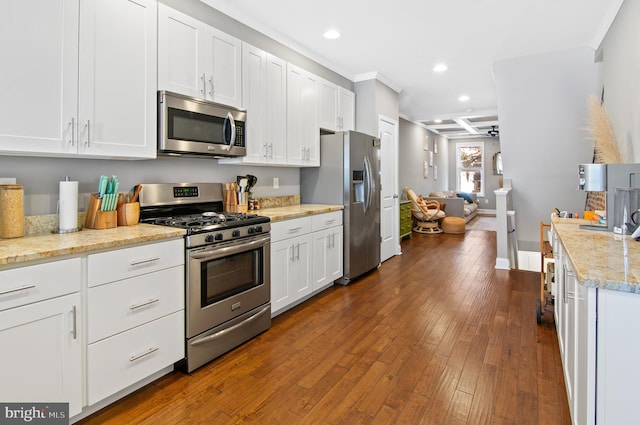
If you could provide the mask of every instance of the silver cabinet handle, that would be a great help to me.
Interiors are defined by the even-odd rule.
[[[90,120],[87,120],[87,125],[86,123],[84,127],[87,131],[87,139],[86,143],[87,147],[90,147],[91,140],[90,131]]]
[[[297,232],[303,228],[301,227],[296,227],[294,228],[289,228],[288,231],[290,233]]]
[[[209,94],[213,99],[213,76],[210,76],[209,81],[210,86],[209,90]]]
[[[296,260],[299,261],[300,259],[300,244],[296,244]]]
[[[74,305],[71,312],[72,314],[72,329],[71,333],[74,340],[77,339],[77,307]]]
[[[74,146],[75,144],[75,117],[72,117],[69,125],[71,126],[71,138],[70,142],[71,146]]]
[[[201,76],[202,85],[202,89],[200,90],[203,95],[205,95],[206,91],[206,83],[205,76],[204,72]]]
[[[263,145],[263,158],[268,158],[268,145],[269,144],[265,143]]]
[[[135,361],[151,354],[154,352],[159,350],[159,347],[150,347],[147,351],[141,354],[137,355],[131,356],[129,360],[130,362],[134,362]]]
[[[268,156],[271,160],[273,157],[273,143],[269,143],[269,154]]]
[[[325,220],[325,224],[327,224],[328,225],[333,223],[334,221],[335,223],[335,219],[331,219],[329,220]]]
[[[290,247],[291,249],[290,261],[293,262],[295,261],[294,252],[294,245],[293,245]]]
[[[148,301],[137,304],[133,304],[128,308],[131,310],[133,310],[141,308],[155,303],[159,301],[159,299],[157,298],[151,298],[153,299],[149,299]]]
[[[36,285],[24,285],[24,286],[17,288],[6,290],[0,292],[0,295],[4,295],[8,294],[25,290],[31,289],[36,287]]]
[[[157,261],[161,258],[159,257],[155,257],[147,259],[143,260],[129,262],[131,266],[135,266],[151,262]]]

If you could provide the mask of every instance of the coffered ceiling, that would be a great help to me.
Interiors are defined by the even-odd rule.
[[[392,2],[385,0],[327,0],[310,2],[295,0],[200,0],[205,3],[319,62],[353,81],[373,74],[399,92],[400,115],[406,119],[426,125],[430,129],[449,138],[468,137],[485,133],[497,124],[497,104],[492,66],[496,62],[510,58],[588,46],[597,48],[624,0],[547,0],[525,1],[501,0],[403,0]],[[341,33],[340,39],[328,40],[322,36],[327,29],[334,29]],[[432,67],[443,62],[449,67],[446,72],[435,72]],[[463,95],[469,96],[465,102],[458,99]],[[435,124],[435,119],[442,119],[443,123]]]

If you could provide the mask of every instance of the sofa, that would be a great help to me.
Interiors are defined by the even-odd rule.
[[[476,194],[472,193],[460,193],[453,191],[447,191],[445,192],[432,192],[427,196],[423,196],[424,199],[437,201],[444,205],[444,211],[447,217],[459,217],[464,219],[466,224],[478,214],[478,203]]]

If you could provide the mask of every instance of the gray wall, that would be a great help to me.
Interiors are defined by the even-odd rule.
[[[587,99],[589,94],[600,93],[599,67],[594,61],[594,51],[588,47],[546,54],[511,59],[494,64],[494,70],[497,92],[504,174],[504,178],[512,180],[513,189],[512,194],[513,206],[516,212],[516,230],[520,249],[534,251],[539,250],[539,221],[548,222],[554,207],[569,211],[580,212],[584,210],[586,194],[577,190],[577,164],[591,162],[593,151],[593,143],[589,141],[585,132]]]
[[[399,118],[399,106],[398,93],[377,79],[371,79],[362,81],[356,82],[354,86],[354,90],[356,94],[356,131],[361,132],[375,136],[379,135],[378,123],[380,114],[397,121]]]
[[[408,120],[400,119],[399,124],[399,167],[398,177],[400,193],[404,196],[403,188],[408,187],[418,194],[427,195],[431,192],[448,190],[448,163],[449,145],[446,139]],[[434,163],[438,168],[438,180],[434,179],[433,167],[429,167],[429,176],[425,178],[423,173],[424,161],[428,159],[428,151],[433,151],[436,140],[438,144],[438,154],[434,154]],[[425,152],[425,144],[428,150]]]
[[[601,46],[603,57],[603,74],[605,106],[623,157],[623,162],[640,163],[640,33],[637,26],[640,21],[640,2],[633,0],[627,0],[622,5],[616,18],[606,36]]]

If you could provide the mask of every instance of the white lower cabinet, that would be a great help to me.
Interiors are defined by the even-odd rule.
[[[87,334],[87,404],[91,406],[182,359],[184,354],[184,249],[182,240],[157,243],[88,255]]]
[[[82,381],[81,298],[79,293],[81,285],[81,258],[70,259],[0,271],[0,369],[3,383],[0,387],[0,399],[4,402],[69,402],[69,415],[78,414],[82,408]]]
[[[318,291],[326,288],[332,285],[334,281],[342,277],[343,273],[343,238],[342,211],[335,212],[313,216],[313,258],[312,265],[313,275],[313,292]]]
[[[568,402],[573,425],[613,424],[621,425],[638,423],[637,407],[640,403],[640,395],[635,384],[640,381],[640,370],[634,366],[640,356],[640,343],[636,337],[640,332],[640,294],[587,287],[578,282],[572,263],[560,242],[554,245],[554,257],[561,260],[561,266],[556,268],[556,282],[560,283],[555,300],[556,326],[561,353]]]
[[[271,223],[271,300],[272,316],[279,314],[307,299],[314,294],[332,285],[334,281],[342,276],[342,255],[343,251],[342,236],[342,211],[340,211]]]

